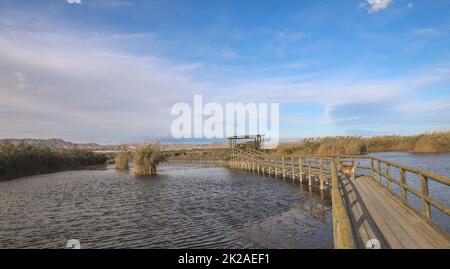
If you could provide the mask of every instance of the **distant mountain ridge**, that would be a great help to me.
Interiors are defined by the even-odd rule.
[[[36,146],[50,148],[74,148],[91,150],[98,151],[116,151],[125,148],[132,150],[141,144],[115,145],[101,145],[94,143],[75,143],[71,142],[58,138],[46,139],[42,139],[24,138],[22,139],[0,139],[0,144],[13,144],[15,145],[23,143]],[[229,145],[225,142],[211,142],[213,143],[201,144],[159,144],[163,151],[170,150],[181,150],[202,149],[221,148],[225,148]]]
[[[79,144],[71,142],[66,141],[62,139],[57,138],[47,139],[39,139],[26,138],[22,139],[0,139],[0,144],[13,144],[17,145],[22,143],[41,147],[54,148],[71,148],[88,149],[93,150],[102,149],[103,146],[93,143],[84,143],[86,144],[81,143]]]

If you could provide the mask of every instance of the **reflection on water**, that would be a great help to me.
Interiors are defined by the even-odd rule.
[[[0,248],[64,248],[68,239],[80,239],[82,248],[303,248],[331,248],[332,244],[331,204],[327,193],[310,192],[306,186],[282,180],[219,168],[213,168],[205,165],[172,164],[161,167],[158,177],[136,177],[128,172],[122,172],[111,169],[74,171],[29,177],[0,183]]]

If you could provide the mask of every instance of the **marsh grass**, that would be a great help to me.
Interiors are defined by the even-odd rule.
[[[20,144],[16,145],[10,144],[0,145],[0,179],[8,179],[31,175],[78,168],[95,165],[105,164],[106,160],[106,155],[94,153],[91,151],[76,149],[56,149],[46,148],[25,144]]]
[[[134,167],[134,175],[155,175],[157,172],[156,168],[158,164],[166,161],[166,157],[162,153],[158,145],[152,144],[148,144],[137,147],[133,157]]]
[[[294,143],[282,144],[275,150],[277,154],[307,154],[330,155],[344,154],[347,155],[355,155],[364,154],[370,152],[393,151],[402,151],[419,153],[450,152],[450,131],[444,132],[434,132],[411,136],[380,136],[370,137],[348,136],[344,136],[317,138],[305,138]]]
[[[129,159],[128,152],[123,150],[118,152],[117,153],[115,157],[115,168],[119,170],[128,170],[129,168]]]

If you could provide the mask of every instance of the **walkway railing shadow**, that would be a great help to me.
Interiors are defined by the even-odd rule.
[[[340,179],[340,191],[343,198],[345,202],[348,214],[350,216],[353,227],[354,235],[358,248],[365,248],[369,240],[374,239],[378,240],[380,242],[381,248],[390,248],[382,233],[377,226],[370,215],[357,189],[351,180],[345,175],[341,175],[339,181]],[[358,180],[357,178],[354,180]]]

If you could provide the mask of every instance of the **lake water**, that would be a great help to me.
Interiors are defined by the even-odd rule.
[[[64,248],[69,239],[79,239],[82,248],[332,248],[332,224],[329,194],[308,190],[305,186],[283,180],[203,165],[170,164],[160,167],[159,176],[149,177],[136,177],[129,172],[108,169],[73,171],[28,177],[9,181],[0,182],[0,248]]]
[[[0,248],[64,248],[68,239],[79,239],[82,248],[329,248],[333,247],[331,208],[329,193],[310,190],[305,186],[289,181],[204,165],[180,164],[168,164],[160,168],[158,177],[135,177],[131,172],[117,171],[111,168],[94,170],[71,171],[30,177],[0,182]],[[419,167],[450,178],[450,154],[373,153],[378,157],[411,166]],[[450,202],[449,188],[430,184],[430,194],[448,206]],[[434,220],[445,230],[450,231],[450,221],[448,216],[440,215],[433,211]],[[420,209],[420,202],[408,197]],[[410,184],[415,186],[414,179],[408,178]]]
[[[392,152],[381,152],[379,153],[373,153],[369,154],[369,155],[383,159],[388,160],[409,166],[424,169],[445,177],[450,178],[450,153],[438,153],[428,154],[418,153]]]

